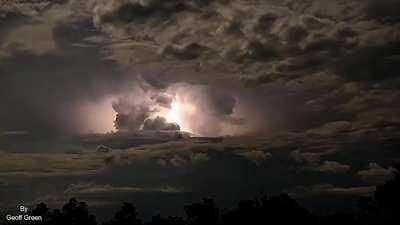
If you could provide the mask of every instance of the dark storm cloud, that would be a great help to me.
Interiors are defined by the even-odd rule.
[[[400,61],[400,42],[395,42],[393,43],[386,43],[382,45],[374,46],[370,46],[363,48],[355,50],[354,52],[340,60],[338,64],[338,73],[343,74],[346,78],[350,79],[372,81],[378,80],[382,80],[390,78],[398,77],[400,73],[399,65]]]
[[[116,6],[114,10],[105,11],[98,11],[99,15],[96,18],[96,23],[101,23],[116,22],[120,21],[125,22],[130,22],[134,20],[143,19],[147,17],[151,16],[157,12],[157,11],[166,13],[175,11],[179,10],[179,6],[176,2],[172,1],[167,3],[159,1],[161,3],[153,3],[150,1],[131,1],[133,2],[125,1],[114,1]],[[158,1],[153,1],[154,2]]]
[[[355,197],[364,196],[368,196],[372,194],[375,190],[375,186],[370,186],[348,187],[337,187],[333,185],[329,184],[319,184],[321,185],[317,185],[309,187],[298,187],[291,192],[292,195],[296,197],[306,197],[316,199],[319,197],[328,197],[332,199],[345,196]]]
[[[335,173],[345,173],[349,171],[351,167],[351,166],[339,163],[340,162],[330,161],[324,161],[318,169],[318,171],[324,172]]]
[[[16,132],[76,133],[85,121],[94,118],[96,123],[115,119],[116,129],[131,131],[78,137],[58,145],[29,143],[17,148],[10,142],[1,142],[0,180],[5,198],[13,203],[39,196],[50,201],[52,195],[79,194],[98,202],[106,195],[106,201],[124,201],[128,199],[160,199],[146,192],[163,192],[167,186],[168,207],[172,207],[171,194],[176,190],[190,191],[200,198],[206,195],[220,196],[225,200],[251,197],[263,190],[270,194],[292,189],[296,196],[357,196],[369,194],[375,189],[371,186],[388,178],[393,172],[392,165],[399,157],[400,123],[398,63],[400,32],[397,13],[398,1],[325,0],[251,1],[236,0],[224,1],[197,1],[71,0],[64,4],[59,4],[37,11],[35,7],[18,7],[0,15],[0,103],[0,128],[7,139],[19,140],[27,137]],[[156,115],[162,110],[170,110],[179,94],[187,99],[188,109],[195,116],[186,118],[200,135],[230,135],[222,138],[189,137],[183,132],[168,131],[173,125]],[[77,111],[82,100],[92,103],[115,94],[119,96],[106,106],[114,109],[116,114],[97,117],[100,110],[88,113]],[[24,20],[12,25],[14,14],[23,16]],[[96,152],[96,146],[109,146],[111,150]],[[53,153],[31,153],[37,149]],[[10,152],[23,147],[23,153]],[[120,67],[129,72],[121,76]],[[30,187],[37,187],[33,194]],[[188,194],[181,199],[189,200]]]
[[[393,17],[392,13],[383,11],[381,5],[397,6],[395,1],[369,1],[361,2],[356,0],[347,2],[333,1],[288,1],[280,3],[274,1],[266,2],[248,2],[245,7],[242,1],[230,1],[226,3],[212,0],[205,8],[197,7],[198,11],[184,9],[173,11],[163,7],[163,3],[146,4],[142,2],[142,7],[157,10],[164,10],[169,13],[167,17],[154,13],[144,16],[139,20],[134,19],[122,22],[101,22],[102,8],[106,11],[113,12],[118,9],[104,7],[100,1],[93,1],[98,10],[94,12],[94,20],[107,33],[120,38],[133,38],[132,43],[143,43],[156,53],[155,57],[163,56],[166,67],[180,67],[183,59],[195,62],[194,70],[225,70],[227,82],[238,81],[249,87],[266,84],[273,87],[273,82],[288,82],[292,88],[297,88],[293,84],[298,82],[298,87],[312,87],[312,93],[306,92],[305,95],[324,95],[328,88],[336,88],[341,78],[360,81],[379,81],[397,78],[397,43],[388,43],[396,38],[398,28],[380,24],[378,16]],[[335,85],[322,86],[314,81],[301,78],[317,73],[331,73],[338,78]],[[189,71],[181,80],[202,80],[198,74]],[[350,116],[338,113],[330,118],[321,119],[321,121],[346,119]],[[327,108],[342,99],[340,92],[338,97],[332,95],[332,101],[322,107]],[[122,63],[129,61],[129,53],[113,58]],[[116,55],[119,50],[111,46],[109,51]],[[142,37],[137,36],[136,27],[143,33]],[[206,82],[213,83],[214,79],[207,77]],[[378,38],[379,33],[390,38]],[[123,4],[138,5],[137,1]],[[152,29],[153,24],[157,24],[158,28]],[[280,91],[285,94],[286,89]]]
[[[125,131],[130,131],[139,130],[143,124],[146,119],[151,115],[152,111],[148,106],[144,105],[135,106],[133,105],[127,105],[123,106],[124,103],[120,103],[122,102],[120,101],[113,104],[113,106],[114,110],[118,113],[115,119],[115,126],[118,130]]]
[[[119,96],[117,100],[113,102],[112,107],[117,114],[114,123],[116,129],[120,131],[136,131],[144,128],[143,125],[147,122],[146,128],[153,130],[158,130],[159,127],[162,130],[169,127],[167,121],[160,121],[165,119],[156,119],[150,118],[155,113],[159,112],[161,108],[171,108],[171,104],[174,99],[164,91],[167,86],[161,83],[162,81],[155,79],[149,79],[145,80],[142,76],[137,76],[135,79],[135,85],[132,85],[131,93],[127,92],[125,95]]]
[[[366,2],[368,2],[368,4],[366,8],[366,12],[369,18],[377,20],[381,22],[385,22],[392,23],[400,22],[399,9],[400,11],[400,2],[397,0],[371,0]]]
[[[174,80],[170,80],[162,71],[156,71],[158,72],[150,71],[152,72],[147,72],[146,75],[139,75],[138,77],[138,81],[141,87],[144,91],[149,91],[153,89],[160,90],[165,90],[170,84],[174,82]]]
[[[71,184],[65,191],[66,194],[79,195],[106,195],[106,194],[113,195],[120,193],[144,192],[156,192],[175,193],[184,192],[170,187],[160,188],[151,188],[129,187],[116,187],[109,185],[100,185],[92,183],[79,183],[77,184]]]
[[[180,126],[176,123],[168,123],[165,118],[157,116],[157,117],[153,119],[151,118],[146,119],[144,122],[143,126],[143,130],[163,130],[178,131],[180,130]]]
[[[236,104],[236,102],[235,98],[226,93],[218,93],[218,91],[215,92],[211,91],[211,100],[213,101],[213,105],[215,108],[217,112],[217,113],[223,116],[232,114]]]
[[[244,100],[255,104],[247,104],[249,118],[257,114],[256,130],[267,125],[271,131],[279,128],[292,129],[301,129],[321,126],[326,123],[338,121],[351,121],[380,107],[395,109],[397,104],[388,100],[397,95],[395,89],[390,89],[381,94],[371,94],[369,90],[373,85],[376,90],[386,88],[383,82],[396,84],[398,45],[395,41],[399,29],[394,23],[388,24],[375,15],[395,16],[389,12],[372,13],[382,11],[379,5],[396,5],[395,1],[346,1],[288,1],[284,2],[268,1],[264,2],[222,1],[110,1],[92,0],[86,9],[77,1],[59,5],[57,9],[72,10],[82,16],[72,22],[63,22],[56,25],[52,33],[55,45],[42,44],[46,51],[37,49],[39,45],[28,45],[17,48],[42,54],[54,51],[53,47],[69,51],[69,43],[77,43],[86,37],[94,36],[106,41],[102,42],[107,57],[134,71],[151,64],[150,69],[141,74],[143,90],[163,92],[176,82],[200,83],[207,87],[207,113],[233,124],[245,124],[247,118],[236,118],[231,115]],[[117,124],[131,123],[135,130],[139,128],[155,109],[148,108],[147,103],[132,106],[132,113],[116,110],[118,114]],[[171,97],[157,94],[151,94],[151,103],[167,109],[171,104]],[[108,91],[117,81],[107,87],[99,87],[105,96],[114,91]],[[104,33],[96,33],[88,19],[92,19],[94,24]],[[232,84],[244,84],[249,90],[240,89]],[[99,79],[98,83],[102,78],[93,75],[92,79]],[[227,94],[213,94],[219,90]],[[370,85],[363,82],[370,81]]]
[[[163,93],[160,94],[156,94],[150,98],[153,100],[158,104],[163,107],[167,108],[171,108],[171,105],[173,101],[173,99],[172,97],[165,94],[161,94]]]
[[[368,164],[369,169],[359,171],[357,174],[359,176],[364,180],[371,183],[377,184],[381,184],[390,179],[394,177],[394,174],[396,170],[392,167],[386,169],[378,164],[373,162]]]
[[[0,91],[2,112],[0,113],[2,130],[24,130],[34,133],[74,133],[81,132],[81,118],[79,108],[82,101],[91,101],[95,102],[121,89],[126,80],[124,76],[112,69],[112,63],[101,60],[101,55],[93,48],[80,49],[70,46],[65,46],[68,37],[62,32],[75,26],[79,29],[77,24],[63,24],[62,26],[48,27],[40,25],[39,29],[48,29],[51,35],[49,40],[35,40],[37,44],[22,46],[12,46],[12,39],[6,50],[8,56],[2,58],[0,65],[0,81],[3,86]],[[17,35],[26,35],[21,32]],[[36,32],[33,28],[32,32]]]
[[[8,36],[7,35],[14,27],[19,25],[23,23],[29,22],[29,19],[24,15],[20,13],[16,10],[13,8],[6,7],[3,5],[4,6],[0,6],[0,43],[3,43],[4,39]],[[9,55],[2,49],[0,49],[0,58],[5,56],[3,55]]]
[[[95,20],[95,24],[114,22],[131,22],[136,20],[140,21],[144,21],[149,17],[159,17],[164,19],[169,17],[169,13],[170,14],[192,8],[193,7],[200,7],[208,5],[212,1],[208,0],[196,0],[184,1],[180,0],[166,1],[151,0],[139,1],[116,1],[112,0],[112,4],[108,3],[110,2],[99,0],[101,1],[90,1],[95,7],[94,12],[96,13]]]
[[[18,186],[31,194],[26,198],[15,195],[14,199],[29,199],[33,196],[63,196],[67,194],[76,194],[83,197],[91,196],[93,201],[101,199],[111,204],[128,198],[137,193],[133,199],[146,193],[162,192],[169,193],[169,198],[176,200],[172,194],[177,191],[182,194],[193,193],[195,197],[200,198],[206,194],[216,196],[221,200],[233,201],[238,198],[251,197],[263,190],[269,193],[279,193],[283,190],[287,190],[306,201],[320,197],[338,198],[345,197],[353,198],[362,195],[366,195],[373,191],[373,187],[363,182],[356,171],[369,170],[366,166],[376,158],[376,148],[380,150],[382,158],[395,158],[398,153],[395,144],[390,150],[388,139],[383,143],[378,140],[365,143],[351,137],[338,139],[332,136],[298,133],[292,133],[266,137],[254,136],[215,138],[197,138],[175,139],[159,144],[142,144],[135,147],[124,149],[113,148],[111,152],[97,153],[94,147],[79,153],[58,154],[28,153],[2,153],[0,161],[5,163],[0,163],[0,180],[8,181],[8,190]],[[303,165],[294,163],[291,153],[297,148],[303,160],[311,157],[311,152],[320,158],[303,170]],[[103,143],[107,139],[120,134],[108,134],[107,135],[81,137],[97,139],[97,143]],[[137,138],[137,134],[129,134],[124,138],[119,138],[114,142],[128,142],[127,136]],[[29,186],[42,187],[36,193],[28,192]],[[386,170],[389,166],[380,160],[378,164]],[[146,195],[143,201],[147,202],[155,195]],[[54,185],[48,190],[49,183],[56,183],[58,188],[54,190]],[[6,199],[10,199],[14,192],[10,191]],[[181,195],[186,201],[191,195]],[[20,185],[27,181],[31,185]],[[346,165],[351,165],[350,171]]]

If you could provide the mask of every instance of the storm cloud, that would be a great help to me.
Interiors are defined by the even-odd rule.
[[[115,125],[118,130],[139,130],[146,119],[157,114],[154,105],[161,108],[171,107],[175,93],[167,93],[181,84],[195,87],[192,95],[205,96],[189,100],[203,110],[197,121],[190,125],[197,133],[216,135],[226,134],[225,130],[232,130],[236,133],[264,131],[301,129],[319,126],[324,123],[357,118],[359,114],[374,110],[370,105],[361,111],[348,110],[347,106],[373,87],[378,92],[386,88],[384,94],[376,95],[377,101],[396,95],[398,82],[397,58],[399,29],[395,14],[382,8],[387,5],[397,8],[396,1],[351,1],[344,3],[337,1],[278,2],[274,1],[244,3],[240,1],[109,1],[92,0],[85,4],[77,0],[54,4],[47,1],[29,4],[12,4],[2,7],[3,20],[22,25],[14,27],[2,26],[5,34],[2,38],[2,74],[24,74],[13,62],[17,59],[33,71],[37,68],[47,68],[39,74],[54,88],[53,94],[48,94],[33,78],[30,87],[26,87],[19,80],[25,79],[23,75],[11,76],[2,75],[2,82],[14,90],[25,90],[14,94],[6,88],[1,91],[18,100],[28,102],[10,108],[3,117],[13,114],[26,119],[25,124],[4,125],[4,130],[50,130],[69,133],[77,131],[104,131],[112,128],[113,116],[112,110],[116,111]],[[135,103],[129,110],[124,107],[120,96],[129,95],[136,90],[135,83],[140,85],[149,101],[142,104]],[[107,121],[99,130],[89,118],[102,118]],[[56,97],[66,92],[70,93],[64,101]],[[261,104],[249,104],[254,100],[268,99]],[[93,111],[104,112],[100,115],[84,115]],[[21,113],[29,110],[34,120]],[[30,41],[22,34],[27,32],[32,33]],[[105,110],[103,106],[112,102],[114,106]],[[65,113],[75,115],[66,121]],[[229,128],[233,124],[246,126]],[[38,120],[38,125],[27,123]],[[50,68],[66,67],[55,71]],[[337,103],[343,105],[332,110]],[[27,21],[33,25],[27,25],[22,22]]]
[[[180,130],[180,126],[176,123],[168,123],[165,118],[161,117],[157,117],[153,119],[150,118],[145,120],[143,125],[143,129],[146,130],[165,130],[176,131]]]
[[[114,122],[116,128],[120,131],[151,130],[182,130],[192,132],[196,134],[216,136],[227,134],[227,130],[226,126],[235,126],[239,129],[244,122],[242,118],[235,117],[236,98],[228,92],[223,90],[215,90],[205,85],[190,84],[181,82],[179,83],[166,83],[162,88],[143,79],[140,75],[137,80],[138,84],[133,87],[131,91],[126,94],[119,97],[113,104],[113,108],[117,114]]]
[[[171,204],[205,196],[221,196],[221,201],[251,197],[263,190],[269,193],[287,192],[305,200],[346,198],[370,195],[375,185],[389,179],[395,171],[392,166],[400,159],[398,151],[400,137],[399,72],[400,39],[399,0],[281,0],[206,0],[172,1],[150,0],[79,0],[57,1],[38,0],[34,1],[8,1],[0,7],[0,198],[13,207],[16,199],[33,201],[43,199],[54,202],[69,195],[79,195],[105,205],[120,201],[157,199],[157,206],[161,195]],[[97,151],[97,146],[107,146],[107,151]]]

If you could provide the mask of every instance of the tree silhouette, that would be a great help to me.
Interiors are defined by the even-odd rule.
[[[120,211],[119,211],[115,214],[114,219],[108,222],[104,223],[104,225],[141,225],[142,223],[142,221],[137,217],[138,215],[136,208],[131,204],[129,203],[123,203],[123,206],[122,206]]]
[[[376,190],[373,197],[364,197],[359,199],[359,207],[361,210],[360,215],[363,224],[395,224],[400,222],[400,164],[397,164],[395,173],[393,179],[387,181],[382,185],[377,186]]]
[[[172,217],[164,218],[160,216],[162,215],[152,216],[152,221],[146,224],[147,225],[185,225],[185,221],[180,217]]]
[[[35,209],[32,210],[29,214],[33,216],[42,216],[42,220],[43,219],[40,224],[43,225],[51,225],[52,217],[52,215],[49,209],[45,203],[39,203],[41,204],[37,204]],[[32,222],[28,222],[28,224],[37,224],[36,220],[35,222],[31,221]]]
[[[83,224],[92,225],[96,225],[96,221],[94,216],[89,214],[87,204],[84,202],[79,202],[74,198],[70,200],[69,201],[69,202],[62,207],[62,211],[59,215],[58,212],[53,213],[58,216],[54,217],[58,225],[79,225]]]
[[[219,224],[219,210],[216,206],[213,200],[209,198],[204,198],[202,202],[200,203],[195,203],[184,207],[185,212],[187,216],[186,224],[189,225],[201,225],[205,224],[210,225],[215,225]]]
[[[261,224],[276,223],[283,224],[287,224],[302,223],[309,224],[313,222],[313,217],[306,209],[302,207],[293,199],[289,195],[285,194],[281,194],[281,195],[273,197],[262,196],[261,198],[254,200],[248,200],[242,201],[238,204],[238,208],[227,212],[222,216],[222,224],[226,225],[231,224],[255,224],[253,225]]]
[[[355,225],[359,224],[359,223],[356,218],[356,215],[352,213],[337,212],[329,215],[321,216],[317,217],[316,225],[317,224],[329,225],[348,224]]]

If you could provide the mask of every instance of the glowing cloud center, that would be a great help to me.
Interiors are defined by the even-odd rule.
[[[196,112],[196,107],[193,105],[184,101],[183,99],[178,96],[174,100],[171,104],[171,106],[172,107],[161,110],[158,114],[158,116],[162,116],[162,117],[166,118],[167,122],[171,122],[176,123],[180,126],[183,131],[193,132],[190,125],[190,120]]]

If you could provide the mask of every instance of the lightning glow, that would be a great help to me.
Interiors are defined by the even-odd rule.
[[[190,127],[190,118],[195,114],[197,110],[195,106],[187,102],[182,98],[178,96],[176,96],[171,104],[171,106],[172,107],[161,110],[158,114],[158,116],[162,116],[162,117],[166,118],[167,122],[173,123],[177,123],[181,128],[181,130],[189,132],[193,132],[193,131]]]

